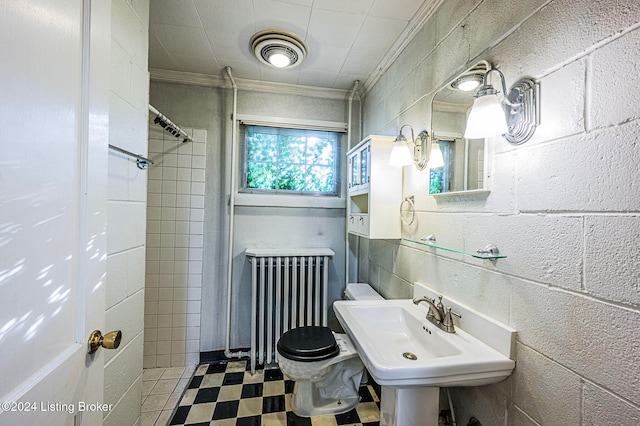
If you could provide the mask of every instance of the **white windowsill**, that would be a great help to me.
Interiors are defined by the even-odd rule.
[[[250,193],[236,193],[235,198],[235,206],[242,206],[267,207],[285,207],[308,208],[346,209],[346,199],[341,197],[317,196],[287,195],[252,194]]]

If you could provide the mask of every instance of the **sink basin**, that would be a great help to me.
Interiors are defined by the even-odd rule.
[[[459,328],[453,333],[446,333],[426,319],[427,306],[423,304],[415,306],[410,298],[398,300],[337,301],[333,305],[337,318],[356,347],[361,358],[367,369],[378,384],[398,389],[421,386],[438,387],[463,386],[476,386],[499,382],[511,374],[516,362]]]

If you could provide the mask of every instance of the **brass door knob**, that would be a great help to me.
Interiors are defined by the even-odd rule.
[[[88,354],[92,354],[96,352],[101,346],[107,349],[117,349],[121,342],[122,336],[122,332],[119,330],[113,331],[108,333],[103,336],[99,330],[94,330],[89,337],[88,341],[87,350]]]

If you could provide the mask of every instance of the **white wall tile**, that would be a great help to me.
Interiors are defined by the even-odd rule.
[[[191,171],[192,177],[191,175],[191,180],[194,182],[205,182],[205,175],[204,170],[200,169],[194,169]]]
[[[204,196],[205,194],[205,186],[203,182],[194,182],[191,186],[191,192],[190,190],[191,195],[199,195]]]
[[[199,325],[194,327],[187,327],[186,330],[186,339],[191,341],[194,340],[199,340],[200,334],[200,329]]]
[[[133,419],[139,419],[142,402],[141,400],[142,390],[141,380],[142,372],[142,356],[138,356],[133,347],[128,352],[136,354],[136,357],[131,357],[119,363],[113,363],[109,366],[105,366],[105,376],[110,378],[110,380],[105,380],[105,387],[104,402],[107,404],[113,404],[113,408],[107,413],[103,421],[103,425],[118,426],[126,424]],[[139,345],[136,341],[136,349],[142,354],[142,342],[140,341]]]
[[[191,208],[202,209],[204,208],[204,196],[195,195],[191,195],[191,201],[190,206]]]
[[[204,209],[191,209],[190,216],[190,220],[193,222],[200,222],[204,221]]]
[[[163,179],[162,181],[161,179],[162,185],[162,194],[173,194],[177,193],[177,182],[172,181],[168,181]]]
[[[177,327],[172,329],[172,333],[171,338],[172,341],[177,341],[182,340],[182,341],[186,340],[186,329],[181,327]]]
[[[144,288],[145,278],[145,251],[144,247],[138,247],[133,249],[124,251],[107,258],[107,272],[106,309],[110,308],[119,303],[128,297]]]
[[[186,288],[174,288],[173,293],[173,300],[178,301],[184,301],[188,300],[188,289]]]
[[[162,342],[171,341],[173,329],[170,327],[161,327],[157,329],[158,342]]]
[[[197,300],[201,300],[201,289],[196,287],[194,288],[188,288],[187,291],[187,300],[192,301]]]
[[[190,222],[186,221],[178,221],[176,222],[175,223],[175,230],[176,234],[189,234],[190,224],[191,226]]]
[[[158,299],[156,300],[163,301],[172,301],[173,299],[173,289],[169,287],[170,288],[159,288],[157,289],[158,293]],[[160,313],[166,313],[164,312],[157,312]]]
[[[122,330],[122,339],[121,344],[124,349],[137,336],[141,336],[144,328],[144,314],[141,309],[144,304],[144,291],[140,290],[118,304],[106,310],[105,326],[107,330]],[[110,351],[105,354],[105,362],[108,363],[112,358],[118,354],[116,351]]]
[[[188,277],[187,282],[187,286],[190,287],[201,287],[202,285],[202,275],[200,274],[189,274]]]
[[[109,232],[107,236],[108,253],[111,254],[135,247],[144,245],[145,239],[146,208],[144,203],[130,202],[122,202],[110,201],[108,205],[108,212],[109,228],[119,232]]]
[[[193,149],[183,147],[194,143],[178,144],[172,137],[161,134],[159,161],[162,165],[162,171],[149,187],[150,211],[147,216],[152,224],[148,230],[154,233],[147,237],[148,244],[154,246],[148,250],[147,264],[153,274],[148,276],[155,278],[157,287],[154,294],[156,302],[147,313],[149,318],[145,323],[153,345],[145,354],[145,367],[157,367],[169,363],[174,366],[199,358],[199,337],[200,291],[202,268],[202,246],[204,194],[204,169],[197,175],[203,182],[192,183]],[[192,352],[186,357],[186,339],[189,328],[189,347]],[[196,151],[205,153],[205,142],[198,144]],[[187,288],[189,281],[197,280],[198,287]],[[206,132],[200,131],[198,136],[206,142]],[[198,234],[199,239],[191,239],[190,234]],[[190,249],[189,244],[194,244],[200,248]],[[187,328],[188,320],[195,324]],[[188,314],[197,315],[189,320]],[[184,128],[188,133],[192,129]],[[150,134],[157,134],[150,129]]]
[[[190,223],[190,229],[189,233],[193,235],[203,235],[203,231],[204,227],[203,226],[203,222],[194,222]]]
[[[138,64],[132,64],[131,69],[131,102],[133,106],[142,111],[146,111],[148,109],[149,85],[149,72]]]
[[[190,220],[190,216],[191,210],[190,208],[189,208],[180,207],[176,208],[176,215],[175,220],[180,221],[188,221]]]

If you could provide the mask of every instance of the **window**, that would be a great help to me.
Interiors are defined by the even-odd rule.
[[[292,193],[314,195],[340,195],[340,144],[341,134],[336,132],[243,125],[240,132],[244,134],[244,160],[243,192],[265,192]]]
[[[454,189],[453,182],[454,176],[454,172],[452,168],[453,158],[455,155],[455,148],[454,141],[440,140],[436,140],[439,146],[443,156],[444,164],[442,167],[434,168],[430,169],[430,183],[429,194],[436,194],[453,191]]]

